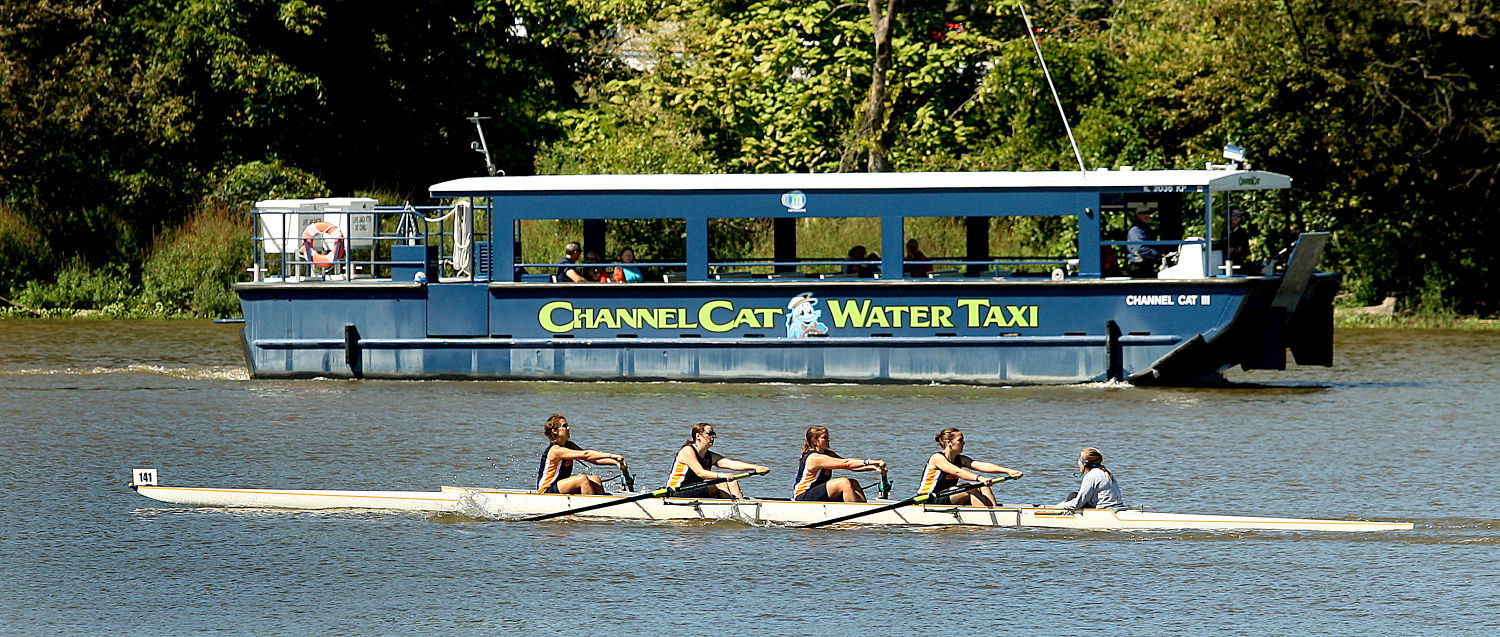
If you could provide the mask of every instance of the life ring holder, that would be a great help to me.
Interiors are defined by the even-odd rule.
[[[301,252],[313,265],[322,268],[330,267],[343,260],[344,256],[344,242],[345,236],[341,228],[335,224],[325,221],[319,221],[307,226],[302,235],[302,243]]]

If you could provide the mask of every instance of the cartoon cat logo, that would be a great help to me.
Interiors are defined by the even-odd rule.
[[[786,328],[788,338],[805,338],[813,336],[820,336],[828,334],[828,327],[819,320],[822,314],[820,310],[816,308],[818,301],[810,292],[804,292],[793,297],[787,305]]]

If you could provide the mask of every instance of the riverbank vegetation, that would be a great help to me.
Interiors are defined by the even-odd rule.
[[[234,314],[233,281],[244,279],[250,252],[249,204],[262,198],[422,192],[430,183],[483,171],[467,115],[482,112],[495,163],[508,173],[829,172],[843,170],[1070,170],[1077,162],[1015,3],[936,2],[849,4],[780,0],[687,5],[646,0],[454,0],[375,6],[353,0],[61,0],[0,6],[0,296],[26,308],[0,309],[7,315],[91,312],[110,316]],[[1292,175],[1293,192],[1240,200],[1264,240],[1253,248],[1265,257],[1288,231],[1330,230],[1335,238],[1323,264],[1345,274],[1346,306],[1370,306],[1394,296],[1402,320],[1439,322],[1500,312],[1496,208],[1500,155],[1500,75],[1492,61],[1500,8],[1461,0],[1361,4],[1324,0],[1040,0],[1026,4],[1087,168],[1202,168],[1229,142],[1246,148],[1253,167]],[[1029,219],[993,228],[992,245],[1066,246],[1069,230]],[[808,254],[839,256],[862,230],[798,231]],[[749,257],[770,253],[756,227],[743,227],[714,249]],[[961,233],[937,227],[910,229],[929,254],[958,253]],[[660,229],[642,228],[614,239],[649,255]],[[558,258],[540,241],[526,260]]]

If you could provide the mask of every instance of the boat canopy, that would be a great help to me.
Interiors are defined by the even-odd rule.
[[[1291,177],[1277,173],[1234,169],[1178,170],[1124,170],[1090,171],[646,175],[565,175],[463,178],[432,185],[433,198],[477,198],[490,211],[494,237],[520,232],[516,223],[526,219],[584,219],[584,249],[603,245],[605,219],[677,218],[686,221],[686,263],[650,263],[683,269],[687,280],[709,280],[708,220],[714,218],[765,218],[783,221],[813,217],[879,217],[881,225],[881,270],[894,279],[903,276],[904,219],[916,217],[961,217],[977,221],[987,217],[1062,216],[1077,218],[1078,252],[1057,262],[1076,267],[1079,276],[1095,278],[1102,276],[1101,249],[1126,243],[1101,240],[1101,214],[1132,204],[1179,200],[1187,194],[1204,195],[1205,236],[1212,236],[1213,193],[1285,189],[1291,186]],[[952,262],[972,276],[1000,264],[989,256],[984,223],[969,223],[966,258]],[[798,259],[792,246],[796,228],[785,224],[776,226],[777,255],[769,265],[781,271],[808,263]],[[544,264],[520,264],[516,242],[498,242],[493,246],[495,263],[516,263],[516,269]],[[1196,268],[1199,277],[1211,275],[1213,266],[1206,246]],[[1207,244],[1206,240],[1196,238],[1156,243]],[[733,268],[756,264],[732,263]]]
[[[486,196],[499,193],[605,191],[866,190],[983,189],[1030,190],[1071,190],[1095,192],[1138,192],[1155,193],[1212,192],[1287,189],[1292,184],[1289,176],[1271,172],[1244,170],[1103,170],[1093,171],[852,173],[777,174],[559,175],[512,177],[468,177],[431,185],[431,195],[440,198]]]

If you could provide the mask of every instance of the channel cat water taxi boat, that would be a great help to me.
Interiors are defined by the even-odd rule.
[[[862,515],[897,503],[888,499],[861,503],[804,502],[776,499],[728,500],[686,497],[651,497],[647,494],[630,492],[602,495],[540,494],[526,490],[443,487],[438,491],[358,491],[172,487],[159,485],[155,469],[136,469],[131,487],[142,496],[163,502],[200,507],[229,507],[314,510],[327,509],[356,509],[428,513],[457,513],[485,519],[510,519],[549,516],[577,510],[576,518],[632,520],[724,520],[790,526],[814,525],[853,515],[847,524],[898,526],[933,526],[956,525],[1088,530],[1276,530],[1342,532],[1412,530],[1413,523],[1401,522],[1180,514],[1134,509],[1068,509],[1031,505],[1003,504],[993,507],[941,505],[917,503]]]
[[[236,285],[245,319],[242,340],[252,377],[302,377],[1031,384],[1123,380],[1135,383],[1184,383],[1212,377],[1235,364],[1249,370],[1285,369],[1288,349],[1299,364],[1332,364],[1332,303],[1339,277],[1315,270],[1329,235],[1309,232],[1284,247],[1290,256],[1267,265],[1225,263],[1221,241],[1195,237],[1149,243],[1177,253],[1175,264],[1149,279],[1112,276],[1124,249],[1145,243],[1105,239],[1105,228],[1136,210],[1157,210],[1169,235],[1187,226],[1209,238],[1222,231],[1229,198],[1290,188],[1290,177],[1263,171],[1224,170],[742,175],[622,175],[465,178],[433,185],[429,193],[452,207],[382,208],[369,198],[259,201],[254,280]],[[538,241],[561,254],[556,231],[527,235],[536,220],[556,220],[550,228],[580,228],[583,250],[600,252],[624,228],[650,224],[679,260],[589,264],[641,274],[642,283],[556,283],[557,263],[523,263],[521,246]],[[798,227],[814,218],[862,218],[879,230],[878,259],[851,264],[843,255],[799,255]],[[994,255],[992,225],[1007,217],[1056,217],[1055,232],[1071,239],[1065,255]],[[929,258],[905,253],[910,224],[921,218],[949,218],[965,235],[964,253]],[[775,255],[755,259],[720,257],[718,233],[751,226],[770,232]]]

